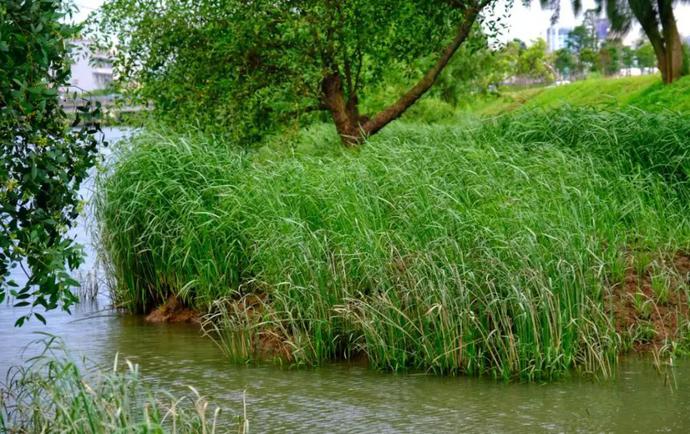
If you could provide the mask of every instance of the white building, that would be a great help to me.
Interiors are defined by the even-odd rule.
[[[73,92],[88,92],[106,88],[107,85],[113,81],[113,71],[112,56],[108,53],[98,51],[92,52],[89,41],[81,39],[70,41],[73,46],[70,84],[68,91]]]
[[[550,26],[547,30],[547,48],[549,52],[553,52],[563,48],[566,48],[567,44],[568,36],[572,29],[563,27]]]

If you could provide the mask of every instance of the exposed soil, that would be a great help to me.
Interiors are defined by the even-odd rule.
[[[146,318],[146,321],[154,323],[163,323],[168,322],[172,323],[189,322],[200,323],[200,313],[197,311],[186,306],[175,296],[170,296],[166,302],[148,314]]]
[[[260,332],[257,340],[254,344],[256,349],[256,353],[261,357],[266,358],[272,358],[276,357],[280,359],[288,362],[292,361],[292,351],[287,339],[280,334],[270,330]]]
[[[632,257],[629,258],[623,281],[613,286],[611,292],[607,298],[607,305],[614,318],[617,331],[623,336],[632,337],[633,350],[643,352],[655,350],[680,337],[681,327],[689,322],[690,314],[687,289],[690,282],[690,253],[680,252],[667,258],[657,258],[642,270],[634,266]]]

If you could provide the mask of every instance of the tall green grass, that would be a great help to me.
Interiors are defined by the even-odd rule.
[[[127,370],[119,370],[117,357],[111,372],[103,370],[86,360],[78,361],[70,357],[60,342],[52,336],[34,344],[43,348],[40,354],[29,359],[26,364],[9,369],[6,382],[0,388],[0,431],[4,433],[148,433],[200,433],[231,432],[230,423],[235,423],[237,432],[246,432],[248,425],[246,418],[236,417],[237,421],[224,420],[224,425],[218,424],[220,409],[210,410],[208,401],[192,388],[192,395],[180,397],[166,392],[152,392],[142,380],[137,366],[127,361]]]
[[[454,126],[395,125],[356,151],[341,150],[329,127],[313,127],[293,140],[276,138],[273,145],[254,153],[238,153],[211,137],[146,132],[122,147],[110,172],[100,179],[97,206],[103,245],[113,267],[119,302],[135,311],[147,311],[173,294],[201,309],[210,308],[216,333],[233,358],[248,359],[272,350],[298,363],[312,364],[364,353],[373,366],[384,369],[422,369],[443,374],[486,374],[504,378],[546,378],[574,369],[608,375],[624,345],[604,300],[613,283],[622,281],[628,255],[673,252],[690,246],[688,208],[683,189],[669,183],[669,175],[680,180],[687,165],[688,128],[680,115],[654,116],[635,111],[620,114],[565,110],[551,113],[535,112],[482,124],[472,123]]]

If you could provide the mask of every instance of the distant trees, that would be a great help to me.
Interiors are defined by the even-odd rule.
[[[523,76],[528,77],[535,80],[548,82],[554,80],[554,71],[550,66],[547,58],[546,43],[544,39],[539,38],[531,45],[521,52],[518,59],[517,68],[517,74]]]
[[[648,38],[655,54],[658,68],[661,72],[664,83],[671,83],[683,75],[688,74],[688,65],[684,57],[684,52],[673,9],[674,3],[686,2],[689,0],[596,0],[597,7],[593,12],[600,13],[603,9],[610,20],[612,29],[622,35],[630,29],[633,20],[637,20]],[[558,10],[560,6],[560,0],[541,0],[542,5]],[[572,7],[577,15],[583,6],[581,0],[573,0]],[[610,57],[611,52],[605,52],[604,57]]]
[[[643,42],[636,48],[635,53],[638,62],[638,66],[642,69],[643,73],[647,70],[656,67],[656,57],[653,46],[647,41]]]
[[[621,69],[622,55],[622,44],[616,40],[608,40],[603,43],[598,53],[598,70],[605,75],[613,75],[618,73]]]
[[[626,75],[630,75],[632,69],[635,65],[636,58],[635,51],[632,47],[627,46],[623,46],[621,52],[621,62],[623,66],[626,70]]]
[[[475,32],[472,36],[458,51],[440,77],[431,92],[442,100],[456,106],[466,97],[473,94],[486,94],[497,90],[499,85],[509,76],[514,73],[516,67],[519,49],[514,49],[513,43],[509,43],[505,47],[497,49],[489,44],[489,38],[481,32]]]
[[[595,32],[594,35],[583,23],[569,32],[566,44],[569,49],[577,53],[584,49],[589,49],[596,50],[598,43]]]
[[[576,61],[575,70],[578,75],[582,75],[589,71],[597,68],[598,64],[598,49],[599,43],[594,25],[594,21],[591,17],[590,10],[585,14],[586,18],[581,25],[575,27],[569,34],[566,44],[567,48],[573,52]]]
[[[554,66],[559,73],[564,77],[569,77],[571,73],[575,70],[577,66],[577,62],[576,57],[568,48],[563,48],[554,52],[553,57]]]
[[[275,126],[306,112],[323,111],[329,114],[344,145],[355,146],[399,117],[431,88],[481,19],[488,30],[494,27],[491,20],[482,18],[481,13],[496,0],[348,0],[283,1],[267,0],[248,1],[240,0],[170,0],[163,2],[147,0],[110,0],[104,4],[99,29],[120,43],[119,56],[116,66],[123,79],[138,83],[141,96],[153,100],[158,108],[177,122],[191,115],[196,120],[201,115],[207,124],[220,124],[237,133],[238,142],[252,142]],[[376,113],[361,113],[360,99],[380,83],[383,75],[392,65],[411,65],[428,56],[435,58],[409,88]]]
[[[655,64],[655,55],[652,45],[647,43],[642,50],[624,46],[621,41],[620,34],[614,31],[607,40],[600,40],[597,30],[599,12],[595,8],[585,12],[582,23],[574,28],[568,35],[566,46],[573,56],[575,63],[574,68],[577,75],[584,75],[588,72],[599,72],[605,75],[615,75],[625,68],[625,73],[629,75],[633,67],[637,65],[643,69],[652,68]],[[558,68],[564,68],[570,60],[565,52],[555,52],[554,57],[554,65]]]

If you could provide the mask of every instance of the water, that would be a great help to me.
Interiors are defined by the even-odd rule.
[[[7,305],[0,306],[0,330],[6,331],[0,343],[0,372],[21,360],[21,351],[29,341],[36,338],[32,331],[46,331],[60,335],[73,353],[86,355],[92,360],[105,366],[111,365],[116,353],[140,364],[145,378],[155,385],[184,392],[184,385],[192,385],[227,414],[238,414],[242,408],[242,395],[245,390],[252,432],[371,432],[548,431],[685,432],[690,428],[690,363],[682,359],[672,371],[677,384],[672,388],[665,384],[665,377],[657,373],[649,360],[632,359],[624,361],[615,380],[592,380],[571,378],[548,384],[509,384],[488,380],[458,377],[442,378],[422,375],[378,373],[361,366],[340,364],[314,369],[293,369],[273,366],[255,367],[239,367],[228,362],[212,342],[202,336],[196,326],[175,324],[149,325],[140,317],[98,313],[100,305],[88,304],[80,307],[71,317],[58,313],[50,314],[47,328],[35,322],[17,330],[12,330],[13,312]]]
[[[454,377],[445,378],[415,374],[391,374],[379,373],[358,365],[336,364],[316,369],[293,369],[275,366],[241,367],[229,363],[213,343],[202,336],[197,326],[181,324],[148,324],[140,317],[114,314],[107,309],[107,300],[101,297],[93,302],[77,306],[72,316],[59,312],[50,312],[46,327],[34,320],[20,329],[12,329],[18,313],[6,304],[0,305],[0,378],[4,378],[7,368],[22,361],[22,352],[28,343],[38,337],[34,332],[41,331],[60,335],[73,355],[84,355],[104,366],[110,366],[116,354],[139,364],[145,378],[154,385],[180,391],[191,384],[227,414],[238,414],[242,408],[242,397],[245,390],[251,432],[569,432],[574,431],[653,432],[689,432],[690,426],[690,360],[678,361],[661,376],[653,367],[651,361],[633,358],[624,360],[614,380],[591,380],[574,377],[547,384],[508,384],[485,379]],[[82,242],[89,242],[87,230],[78,234]],[[87,247],[88,264],[93,264],[93,250]],[[122,133],[118,130],[109,130],[110,138]],[[88,195],[90,184],[83,191]]]

